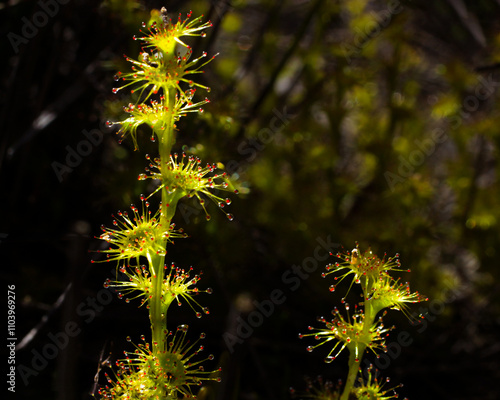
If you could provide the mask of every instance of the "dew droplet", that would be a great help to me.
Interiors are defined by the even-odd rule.
[[[331,285],[329,288],[330,293],[331,292],[334,292],[336,288],[336,286],[335,285]]]
[[[228,213],[227,216],[227,218],[230,220],[228,221],[232,221],[234,218],[234,216],[232,214]]]
[[[314,348],[312,347],[314,346],[308,346],[306,350],[309,352],[312,352]]]
[[[112,91],[115,95],[120,89],[118,88],[113,88]]]
[[[202,316],[201,312],[196,312],[196,316],[197,318],[201,318]]]
[[[131,342],[131,337],[129,336],[126,337],[127,342]]]

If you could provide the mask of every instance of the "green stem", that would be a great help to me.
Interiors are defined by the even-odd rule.
[[[166,345],[167,319],[166,318],[167,306],[163,307],[163,284],[165,273],[165,255],[154,254],[149,257],[151,275],[152,287],[150,306],[150,318],[152,329],[152,334],[153,348],[156,354],[162,353],[167,349]],[[157,137],[160,138],[159,143],[159,153],[162,166],[166,165],[170,158],[170,152],[175,141],[173,123],[173,117],[170,113],[166,119],[166,127],[162,132],[158,132]],[[175,192],[171,193],[164,187],[161,191],[162,202],[161,209],[160,224],[166,232],[169,228],[179,199]],[[168,99],[167,105],[168,109],[172,110],[175,103],[175,94],[172,89],[167,95]],[[166,173],[162,168],[163,182],[167,179]]]
[[[359,342],[358,347],[358,356],[352,351],[350,351],[349,360],[349,370],[345,386],[342,394],[339,400],[348,400],[352,389],[354,386],[359,371],[359,367],[366,349],[367,345]],[[372,282],[368,280],[363,282],[362,283],[363,295],[365,300],[364,303],[363,336],[366,337],[375,319],[374,311],[371,300],[367,299],[372,287]]]
[[[162,168],[162,182],[164,183],[169,181],[169,177],[166,170],[163,168],[169,163],[172,148],[175,141],[175,136],[173,118],[172,112],[174,107],[175,101],[175,93],[173,89],[165,93],[167,97],[167,106],[171,113],[168,114],[165,129],[161,132],[159,132],[157,136],[162,138],[159,144],[159,152]],[[167,230],[175,213],[176,206],[178,201],[181,196],[177,198],[176,194],[171,192],[172,188],[163,187],[161,191],[161,199],[162,203],[161,210],[161,217],[160,222],[166,231]]]
[[[159,353],[165,351],[166,345],[165,347],[166,337],[165,333],[166,325],[166,313],[162,311],[162,290],[164,275],[164,270],[165,256],[154,254],[147,258],[150,264],[152,287],[150,306],[150,318],[152,330],[152,336],[153,348],[156,353]]]
[[[348,375],[344,389],[342,394],[340,400],[348,400],[351,390],[355,383],[357,375],[358,375],[359,367],[361,360],[361,354],[363,354],[365,350],[366,346],[360,346],[360,356],[356,360],[356,356],[353,351],[350,353],[349,360],[349,370]]]

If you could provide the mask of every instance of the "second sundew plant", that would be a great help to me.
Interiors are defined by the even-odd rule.
[[[407,303],[414,303],[428,300],[416,292],[410,292],[409,283],[402,283],[392,276],[393,272],[411,272],[401,267],[399,256],[379,258],[369,250],[362,253],[358,246],[350,252],[336,254],[338,261],[327,265],[326,272],[321,273],[323,278],[330,278],[332,274],[334,282],[329,289],[333,293],[341,281],[346,280],[348,284],[347,294],[353,287],[360,289],[362,300],[352,308],[343,297],[346,312],[344,316],[336,307],[332,310],[333,318],[329,320],[323,317],[317,318],[324,326],[319,328],[308,326],[308,334],[299,334],[299,338],[312,337],[318,342],[306,348],[310,352],[320,346],[327,345],[331,346],[325,359],[325,363],[331,363],[345,349],[349,351],[348,374],[343,390],[327,382],[319,390],[311,386],[316,393],[312,395],[321,399],[338,400],[360,399],[365,400],[384,400],[398,397],[393,388],[385,388],[386,382],[380,382],[372,366],[367,369],[364,377],[360,367],[363,356],[369,351],[378,356],[382,352],[386,351],[386,338],[391,328],[385,327],[382,320],[389,308],[401,311],[410,318]]]
[[[205,371],[202,363],[213,356],[199,359],[198,355],[204,347],[198,342],[206,336],[202,333],[194,343],[187,339],[187,324],[172,330],[167,323],[167,316],[170,305],[184,302],[193,309],[197,317],[210,312],[194,298],[201,292],[211,293],[211,289],[200,290],[197,286],[201,274],[193,274],[192,269],[182,269],[167,259],[168,247],[172,245],[174,239],[187,236],[182,230],[177,230],[172,222],[179,200],[184,197],[196,197],[209,217],[204,198],[212,199],[221,209],[230,204],[231,200],[220,195],[225,191],[234,191],[227,175],[214,165],[202,166],[199,159],[192,156],[172,154],[177,128],[175,123],[189,112],[202,112],[201,107],[210,101],[206,98],[196,103],[193,99],[197,88],[209,92],[209,88],[191,80],[191,76],[204,72],[200,69],[211,60],[200,62],[207,54],[192,60],[192,49],[181,38],[191,36],[205,36],[204,30],[212,26],[210,22],[203,23],[200,17],[191,20],[191,13],[173,22],[168,16],[165,8],[156,13],[148,24],[142,23],[145,31],[141,37],[133,37],[143,43],[138,59],[125,57],[132,64],[130,72],[117,74],[115,79],[123,84],[112,91],[115,93],[128,87],[137,97],[136,103],[123,107],[129,116],[120,122],[108,122],[121,126],[118,132],[123,137],[130,135],[136,148],[139,148],[138,126],[145,125],[152,130],[150,139],[158,144],[158,157],[145,156],[149,164],[138,180],[153,179],[159,184],[151,194],[141,196],[139,206],[131,205],[131,212],[118,212],[112,228],[102,227],[101,239],[109,242],[110,248],[102,251],[107,261],[117,263],[117,277],[115,281],[107,280],[104,286],[114,288],[120,297],[126,297],[127,301],[138,298],[148,310],[151,327],[151,343],[144,335],[133,351],[125,353],[125,358],[118,361],[114,376],[107,376],[108,383],[98,391],[102,399],[173,399],[196,396],[193,388],[208,380],[219,380],[218,371]],[[152,211],[151,196],[161,196],[158,211]],[[229,219],[234,218],[223,210]]]

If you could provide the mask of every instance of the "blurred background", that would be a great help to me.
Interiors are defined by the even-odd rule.
[[[132,301],[129,305],[103,289],[103,281],[114,273],[111,264],[89,263],[102,244],[96,239],[102,223],[110,227],[113,213],[139,203],[139,194],[152,192],[147,182],[136,180],[146,165],[145,154],[156,154],[146,128],[138,152],[129,139],[121,143],[104,121],[122,119],[127,92],[112,93],[115,71],[128,71],[123,54],[137,58],[139,43],[133,39],[154,8],[166,7],[174,19],[190,10],[214,23],[205,38],[189,38],[195,55],[220,53],[199,79],[211,89],[204,113],[181,119],[176,149],[198,155],[203,161],[224,163],[241,190],[227,210],[236,216],[232,223],[211,203],[211,222],[191,199],[182,204],[174,222],[191,236],[172,245],[168,256],[180,266],[204,271],[199,287],[212,287],[215,294],[197,299],[212,312],[198,320],[188,306],[172,309],[170,328],[189,323],[192,339],[205,331],[207,352],[216,355],[205,369],[223,368],[222,383],[207,384],[201,396],[211,399],[290,399],[290,387],[304,392],[307,378],[337,381],[347,376],[347,353],[331,364],[325,364],[326,347],[307,353],[311,341],[297,337],[340,302],[347,286],[330,293],[331,280],[319,276],[332,257],[318,259],[316,250],[322,241],[350,251],[356,244],[381,256],[399,253],[402,265],[413,272],[398,274],[403,282],[411,279],[411,288],[427,295],[431,301],[411,306],[411,311],[428,316],[421,326],[412,325],[404,315],[394,311],[385,316],[386,325],[396,325],[387,342],[397,344],[398,332],[406,331],[412,345],[396,347],[383,359],[366,356],[394,386],[403,383],[399,396],[414,399],[497,399],[500,374],[500,197],[498,153],[500,145],[500,2],[455,0],[427,1],[308,0],[84,1],[4,1],[0,7],[1,44],[0,179],[1,195],[0,241],[2,281],[16,285],[16,331],[18,342],[16,397],[21,398],[87,400],[104,380],[102,362],[122,357],[123,350],[132,350],[126,336],[138,342],[141,334],[149,335],[147,311]],[[282,296],[268,317],[258,318],[258,310],[277,290]],[[248,336],[241,338],[241,321],[253,321]]]

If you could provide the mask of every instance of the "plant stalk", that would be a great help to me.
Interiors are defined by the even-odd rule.
[[[163,309],[163,284],[165,272],[165,255],[157,254],[151,257],[150,266],[152,285],[152,301],[150,305],[150,318],[152,329],[152,336],[153,348],[158,355],[166,350],[167,325],[166,314],[168,306]],[[168,181],[167,173],[164,168],[168,164],[172,147],[175,142],[172,113],[169,113],[166,118],[166,126],[163,132],[158,132],[157,137],[160,138],[159,143],[159,152],[161,163],[162,182]],[[177,206],[178,198],[175,192],[171,193],[167,188],[163,187],[161,191],[161,208],[160,223],[164,231],[168,231]],[[175,102],[175,92],[171,89],[168,93],[167,106],[169,110],[173,110]],[[165,239],[165,249],[167,246],[167,240]]]
[[[166,334],[164,334],[166,327],[166,313],[162,312],[162,290],[164,275],[164,270],[163,266],[165,262],[164,255],[158,255],[156,254],[149,257],[152,285],[150,309],[150,319],[151,323],[153,347],[157,354],[165,351]]]
[[[349,360],[349,370],[345,386],[342,394],[339,400],[348,400],[351,391],[354,386],[359,371],[359,367],[366,349],[367,345],[361,342],[358,346],[358,358],[356,358],[356,354],[352,351],[350,351]],[[371,301],[368,297],[372,287],[372,283],[369,279],[362,282],[361,288],[362,287],[364,299],[364,308],[363,331],[365,337],[374,322],[375,316]],[[357,340],[354,337],[353,340]]]
[[[339,400],[348,400],[351,390],[355,383],[362,357],[366,348],[366,346],[360,346],[359,351],[359,356],[357,360],[354,352],[350,352],[349,361],[349,370],[348,375],[345,386],[344,385],[344,390]]]

